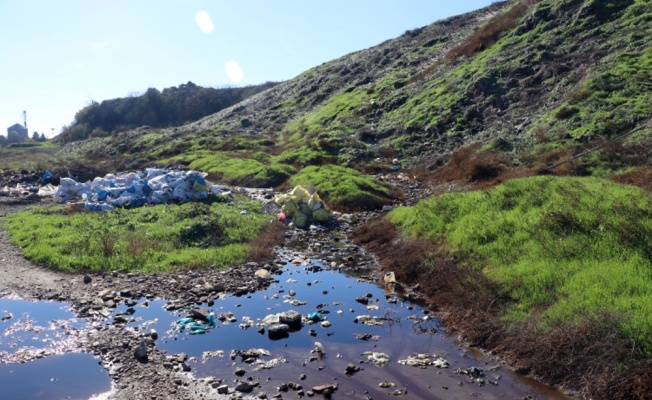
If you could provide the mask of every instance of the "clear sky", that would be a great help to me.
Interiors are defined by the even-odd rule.
[[[80,0],[0,0],[0,134],[6,135],[6,128],[22,121],[22,112],[26,109],[29,134],[37,131],[49,137],[60,132],[62,127],[73,122],[75,113],[92,101],[101,101],[145,92],[149,88],[163,89],[190,81],[204,87],[242,86],[290,79],[313,67],[355,51],[371,47],[401,35],[407,30],[421,27],[444,18],[481,8],[495,2],[491,0],[440,1],[436,0],[115,0],[100,1]]]

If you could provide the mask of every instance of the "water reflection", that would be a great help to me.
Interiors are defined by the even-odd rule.
[[[284,273],[268,289],[243,297],[226,296],[216,301],[212,307],[198,306],[218,316],[229,316],[201,336],[175,330],[176,322],[185,317],[185,312],[167,312],[163,308],[166,304],[164,300],[143,301],[135,308],[128,326],[141,330],[155,329],[160,335],[156,345],[171,354],[186,353],[193,372],[197,377],[212,376],[228,380],[235,379],[235,370],[244,375],[240,380],[247,379],[260,384],[260,389],[274,394],[278,386],[289,381],[299,382],[306,388],[330,382],[339,383],[338,394],[356,398],[383,398],[393,391],[409,390],[412,398],[437,398],[466,397],[481,394],[483,398],[522,398],[529,395],[536,398],[565,399],[559,392],[524,380],[491,361],[470,353],[445,335],[437,319],[417,305],[404,302],[377,285],[328,269],[316,262],[301,266],[287,265]],[[270,340],[261,323],[267,316],[295,309],[304,316],[304,325],[280,340]],[[447,361],[449,368],[438,368],[432,365],[422,368],[403,365],[398,362],[418,354]],[[260,349],[269,354],[247,359],[229,356],[233,350],[253,349]],[[482,377],[463,375],[454,371],[476,367],[482,370]],[[316,341],[325,349],[319,358],[315,356]],[[389,358],[389,362],[373,364],[376,356]],[[360,372],[348,373],[350,364],[363,368]],[[313,324],[306,316],[319,314]],[[126,313],[126,306],[121,306],[115,312]]]
[[[86,325],[83,321],[75,317],[68,305],[55,302],[33,302],[15,299],[0,299],[0,399],[87,399],[96,394],[108,391],[110,387],[110,379],[107,372],[93,355],[69,352],[77,350],[77,340]]]

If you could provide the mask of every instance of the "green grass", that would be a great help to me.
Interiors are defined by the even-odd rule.
[[[7,229],[13,243],[23,248],[24,256],[34,262],[72,272],[122,269],[130,271],[159,272],[181,269],[205,268],[213,266],[221,268],[244,262],[249,242],[255,239],[268,225],[269,217],[260,211],[260,203],[238,196],[234,202],[196,202],[179,205],[169,204],[130,209],[120,209],[107,213],[79,212],[67,213],[61,206],[37,207],[7,217],[3,228]],[[250,213],[246,216],[239,213],[245,209]]]
[[[269,158],[259,153],[254,153],[252,158],[229,158],[229,153],[219,153],[217,152],[197,159],[190,164],[191,169],[204,171],[217,176],[218,180],[223,183],[256,187],[273,187],[282,183],[290,177],[295,171],[294,167],[274,162],[269,162]]]
[[[444,195],[425,200],[412,207],[401,207],[390,213],[388,218],[410,236],[427,239],[442,244],[444,251],[466,264],[481,269],[488,278],[501,284],[506,296],[512,300],[505,311],[505,323],[533,318],[543,327],[551,327],[563,321],[573,321],[603,312],[614,313],[623,316],[622,329],[652,356],[652,200],[649,194],[635,187],[617,184],[597,178],[571,178],[538,177],[509,181],[490,190]]]
[[[372,177],[363,175],[352,169],[334,165],[326,165],[322,166],[311,166],[304,168],[289,179],[292,186],[301,185],[306,188],[314,187],[330,207],[349,209],[375,209],[380,207],[389,200],[389,190]]]

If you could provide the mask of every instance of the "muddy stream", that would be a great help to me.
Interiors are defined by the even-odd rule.
[[[179,372],[196,378],[217,377],[209,398],[219,398],[218,392],[228,387],[229,398],[253,396],[265,391],[269,399],[279,392],[284,399],[313,395],[322,398],[313,388],[332,390],[331,398],[378,399],[390,398],[441,399],[570,399],[558,391],[511,372],[507,366],[459,343],[444,331],[436,315],[394,293],[395,284],[386,285],[374,276],[371,268],[346,268],[353,264],[372,266],[373,260],[360,249],[327,232],[313,233],[279,250],[277,261],[280,267],[271,277],[272,282],[265,289],[242,296],[227,295],[191,308],[215,319],[186,319],[190,307],[176,307],[173,299],[141,298],[118,304],[105,319],[91,321],[76,317],[66,303],[0,298],[0,399],[77,399],[100,398],[111,389],[110,364],[83,350],[85,332],[120,323],[120,327],[140,334],[156,332],[155,346],[169,355],[185,359]],[[298,312],[301,322],[290,324],[288,332],[268,325],[280,315],[297,317]],[[31,361],[20,363],[26,351]],[[233,392],[238,384],[242,390]]]

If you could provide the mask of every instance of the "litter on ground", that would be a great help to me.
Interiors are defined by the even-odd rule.
[[[110,211],[118,207],[138,207],[148,204],[161,204],[173,202],[180,203],[205,199],[210,195],[224,196],[231,199],[231,192],[224,186],[213,184],[205,180],[206,174],[201,172],[148,168],[143,171],[114,174],[108,174],[103,177],[96,177],[92,181],[78,182],[71,178],[65,177],[60,179],[59,186],[46,184],[37,189],[36,194],[43,197],[50,196],[58,197],[67,202],[67,209],[72,210]],[[12,195],[35,190],[21,187],[9,190]],[[249,213],[243,210],[243,214]]]
[[[274,197],[274,201],[281,207],[281,213],[278,213],[277,218],[281,221],[291,218],[295,226],[302,228],[309,226],[312,220],[319,222],[326,222],[330,215],[324,203],[317,193],[310,194],[308,190],[299,185],[287,193],[279,194]]]

